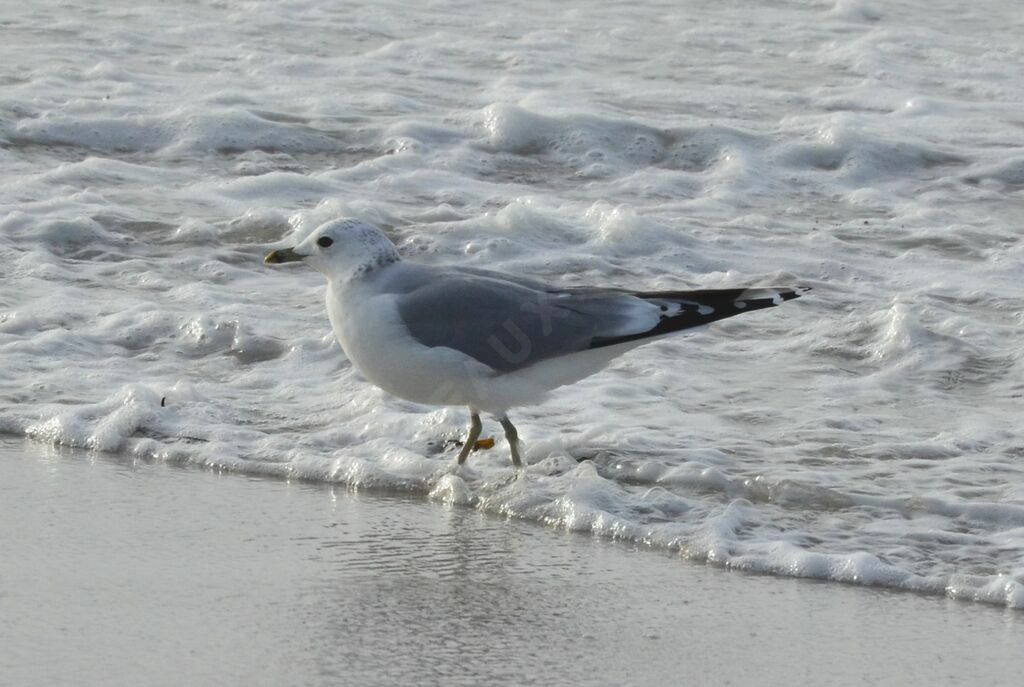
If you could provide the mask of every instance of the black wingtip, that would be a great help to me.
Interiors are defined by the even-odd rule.
[[[793,300],[802,296],[811,291],[812,291],[812,287],[808,286],[798,286],[794,287],[787,287],[783,288],[781,287],[776,289],[783,301]]]
[[[647,331],[616,337],[595,337],[590,344],[589,348],[598,348],[662,335],[704,325],[737,315],[779,305],[784,302],[798,298],[810,291],[810,287],[801,285],[793,287],[757,287],[687,291],[635,292],[633,296],[650,301],[674,303],[682,307],[682,311],[668,315],[663,315],[657,325]]]
[[[757,304],[756,309],[777,305],[801,297],[811,290],[810,286],[795,286],[753,287],[735,290],[735,294],[732,298],[733,304],[745,310],[750,305]]]

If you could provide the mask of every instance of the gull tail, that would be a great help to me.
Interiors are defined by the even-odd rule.
[[[762,288],[745,288],[686,291],[636,292],[630,295],[660,307],[662,313],[657,324],[648,330],[620,336],[596,337],[590,342],[590,348],[599,348],[663,335],[703,325],[744,313],[775,306],[797,298],[810,291],[810,287],[766,287]]]

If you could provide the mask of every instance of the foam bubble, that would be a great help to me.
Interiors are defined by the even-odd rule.
[[[0,293],[0,431],[141,458],[414,495],[446,504],[635,543],[738,569],[899,588],[1015,607],[1022,606],[1021,394],[1019,193],[1024,184],[1018,146],[1021,85],[1011,56],[1018,47],[1000,12],[942,1],[925,11],[845,1],[762,8],[712,3],[675,14],[636,4],[551,15],[551,26],[537,32],[528,11],[496,21],[485,4],[464,6],[458,27],[437,22],[436,8],[380,5],[370,23],[357,6],[338,6],[327,23],[293,7],[235,17],[215,3],[180,11],[150,2],[134,15],[69,2],[47,38],[15,32],[0,47],[6,98],[0,105],[0,254],[5,280]],[[363,382],[339,350],[324,314],[322,277],[308,269],[267,269],[260,260],[267,247],[293,245],[324,221],[353,216],[381,225],[408,259],[512,271],[567,287],[591,284],[642,290],[814,285],[807,298],[637,349],[600,375],[557,391],[545,405],[514,412],[531,466],[521,479],[510,471],[505,445],[475,452],[467,469],[452,466],[465,421],[463,409],[434,410],[395,399]],[[159,40],[103,47],[93,39],[109,30],[121,43],[154,27],[189,36],[190,57],[170,55]],[[255,35],[273,37],[240,57],[235,52]]]
[[[24,433],[31,438],[51,444],[80,447],[109,452],[119,450],[127,439],[143,426],[152,417],[159,404],[159,397],[153,390],[141,385],[133,385],[123,389],[115,395],[95,404],[88,404],[72,410],[62,412],[44,420],[28,425]]]

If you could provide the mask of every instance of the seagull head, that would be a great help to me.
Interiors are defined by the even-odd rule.
[[[380,229],[373,225],[357,219],[336,219],[321,225],[296,246],[274,250],[266,255],[264,262],[268,264],[278,264],[303,261],[330,279],[344,279],[399,261],[399,255],[394,245]]]

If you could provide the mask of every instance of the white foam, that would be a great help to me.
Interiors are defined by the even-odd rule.
[[[460,25],[438,23],[445,11],[384,2],[369,16],[356,5],[328,9],[304,0],[240,17],[217,5],[191,8],[187,21],[175,8],[143,1],[138,16],[76,3],[34,11],[35,34],[14,32],[0,47],[5,99],[0,105],[0,365],[0,430],[51,443],[228,470],[415,494],[438,502],[679,552],[682,556],[739,569],[904,589],[1023,608],[1024,492],[1022,481],[1020,298],[1021,87],[1005,2],[974,8],[951,2],[884,6],[850,1],[758,7],[714,3],[675,14],[644,5],[528,9],[497,23],[486,3],[459,8]],[[410,259],[513,271],[572,287],[587,283],[647,289],[813,285],[806,298],[639,349],[601,375],[557,392],[545,406],[514,412],[531,466],[525,479],[513,479],[502,442],[455,471],[452,440],[465,430],[462,410],[417,407],[369,387],[355,374],[329,335],[319,275],[299,268],[269,271],[260,261],[267,247],[293,244],[320,223],[345,214],[381,224]],[[542,12],[550,25],[539,31],[530,22]],[[161,40],[136,41],[157,26]],[[187,37],[188,57],[172,46]]]

